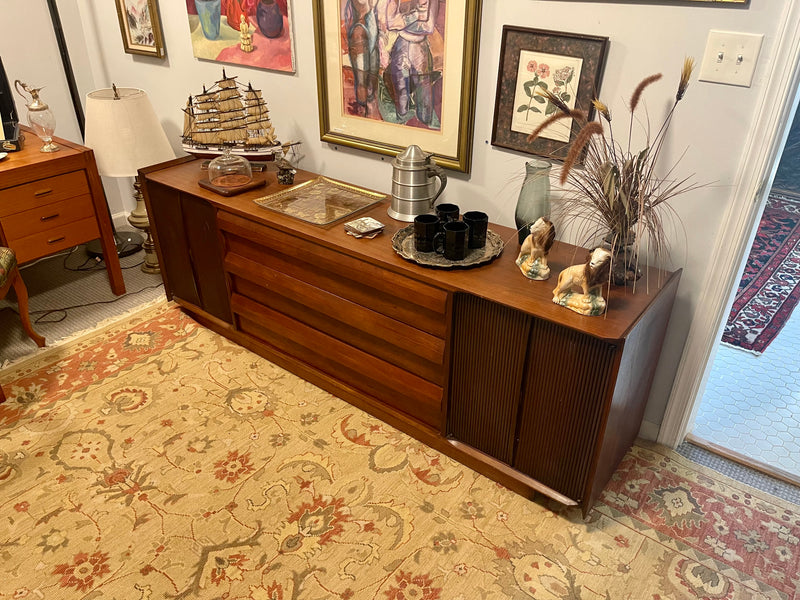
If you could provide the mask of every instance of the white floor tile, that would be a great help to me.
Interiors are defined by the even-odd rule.
[[[797,417],[800,407],[800,311],[795,310],[773,343],[760,356],[722,344],[718,349],[698,411],[693,431],[696,436],[791,473],[800,477],[800,424]]]

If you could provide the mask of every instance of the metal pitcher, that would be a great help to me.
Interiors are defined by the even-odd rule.
[[[442,168],[436,165],[431,155],[425,153],[418,145],[410,145],[393,160],[392,198],[388,213],[390,217],[401,221],[412,222],[416,216],[431,212],[435,201],[446,187],[447,177]],[[441,181],[437,192],[436,188],[436,177]]]

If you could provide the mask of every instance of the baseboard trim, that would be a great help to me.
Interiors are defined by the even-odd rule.
[[[658,424],[645,420],[641,424],[639,432],[638,437],[649,441],[656,442],[659,434],[660,428]]]

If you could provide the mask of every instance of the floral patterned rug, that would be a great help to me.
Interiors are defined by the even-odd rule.
[[[659,446],[639,444],[629,453],[589,518],[545,499],[527,500],[193,322],[178,309],[166,304],[0,372],[8,400],[0,406],[0,507],[3,533],[0,539],[0,598],[110,598],[123,599],[188,598],[436,600],[447,599],[679,600],[684,598],[770,600],[799,598],[800,517],[797,507],[738,484]]]

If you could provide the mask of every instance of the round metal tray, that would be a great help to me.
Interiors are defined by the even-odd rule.
[[[491,230],[487,230],[486,244],[484,248],[469,250],[464,259],[459,261],[452,261],[447,259],[442,255],[435,252],[418,252],[414,246],[414,226],[412,224],[394,233],[392,240],[392,247],[403,258],[423,266],[442,269],[469,268],[489,263],[502,253],[504,244],[500,236]]]

